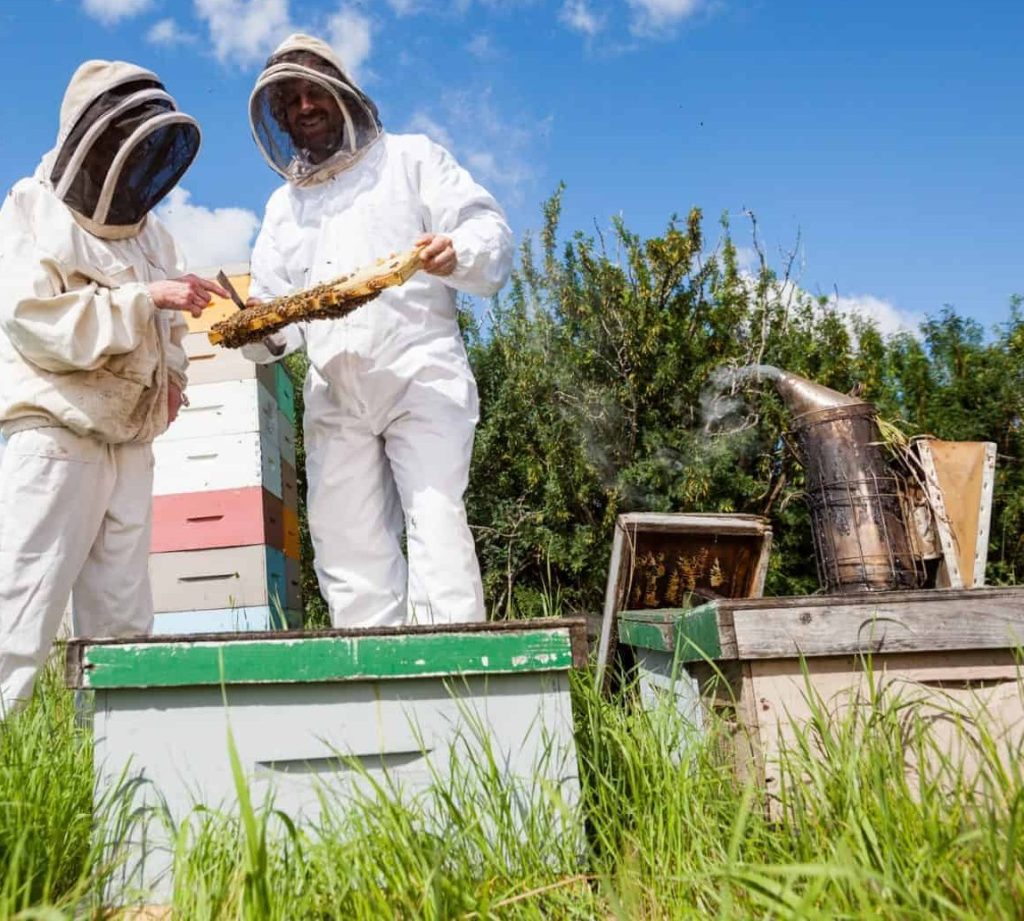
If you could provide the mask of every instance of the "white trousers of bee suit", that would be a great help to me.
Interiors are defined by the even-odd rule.
[[[307,381],[304,425],[310,530],[315,550],[315,569],[335,626],[378,626],[408,623],[460,623],[482,621],[485,616],[479,565],[462,498],[467,486],[478,410],[476,387],[471,375],[456,366],[438,370],[432,379],[405,381],[376,368],[351,375],[344,390],[328,385],[313,368]],[[408,565],[401,551],[404,524]]]
[[[115,637],[152,633],[153,605],[148,571],[151,525],[153,458],[150,444],[108,445],[58,427],[18,431],[9,438],[0,460],[0,717],[29,699],[35,678],[50,650],[71,594],[75,635],[92,637]]]

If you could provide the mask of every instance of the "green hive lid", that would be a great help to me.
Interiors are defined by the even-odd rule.
[[[685,609],[661,609],[641,611],[622,611],[618,617],[619,642],[625,645],[678,655],[679,661],[686,662],[720,658],[722,653],[718,624],[718,605],[712,602],[697,607]]]
[[[335,630],[312,634],[246,634],[148,638],[110,641],[73,640],[68,644],[67,681],[71,687],[100,689],[401,679],[434,676],[563,671],[586,662],[585,622],[581,619],[554,619],[545,621],[441,627],[414,627],[385,630]]]

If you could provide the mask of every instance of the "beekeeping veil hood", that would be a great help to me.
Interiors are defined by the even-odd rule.
[[[258,79],[250,98],[250,122],[256,144],[272,168],[291,183],[301,187],[317,185],[357,162],[383,133],[376,106],[359,88],[346,72],[340,60],[324,41],[304,34],[293,34],[274,51]],[[287,129],[283,93],[286,83],[297,79],[309,81],[326,90],[338,105],[344,122],[337,150],[318,163],[312,162],[307,151],[297,146]]]
[[[93,60],[83,63],[72,76],[61,107],[57,146],[44,158],[37,175],[54,190],[84,228],[96,235],[110,240],[137,235],[148,212],[174,187],[196,156],[201,141],[198,123],[179,110],[154,73],[129,63]]]

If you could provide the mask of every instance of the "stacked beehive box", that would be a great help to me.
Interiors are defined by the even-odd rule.
[[[190,359],[188,401],[167,433],[155,442],[154,507],[150,570],[156,615],[155,633],[194,633],[280,629],[301,624],[298,509],[296,479],[294,389],[281,365],[258,366],[245,359],[239,352],[210,345],[206,330],[236,309],[231,302],[217,300],[197,319],[189,318],[189,333],[184,343]],[[247,266],[227,270],[235,287],[244,298],[248,288]]]

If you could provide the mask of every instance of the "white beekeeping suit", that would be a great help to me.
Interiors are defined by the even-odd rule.
[[[251,296],[266,300],[339,276],[394,252],[408,250],[423,233],[449,237],[454,248],[453,269],[446,277],[422,272],[341,320],[297,324],[245,352],[261,362],[305,346],[309,359],[304,418],[309,520],[318,579],[336,627],[478,621],[485,617],[479,567],[463,503],[478,412],[477,391],[457,323],[456,291],[489,297],[507,280],[512,256],[511,234],[498,203],[442,148],[420,135],[398,136],[383,132],[374,105],[353,83],[325,42],[297,34],[278,47],[261,76],[249,102],[253,134],[270,165],[288,181],[271,196],[252,257]],[[303,81],[313,85],[340,110],[340,137],[332,154],[314,163],[292,137],[284,111],[289,90]],[[409,567],[400,545],[404,523]]]
[[[171,236],[148,211],[178,182],[198,151],[199,129],[193,120],[179,111],[154,74],[125,62],[89,61],[74,73],[61,108],[58,141],[32,177],[15,183],[0,211],[0,419],[7,443],[0,461],[0,716],[29,697],[36,673],[48,653],[69,597],[73,595],[76,631],[94,637],[150,632],[154,615],[148,573],[152,480],[151,440],[167,428],[172,401],[185,385],[184,318],[156,303],[153,283],[181,273],[180,258]]]

